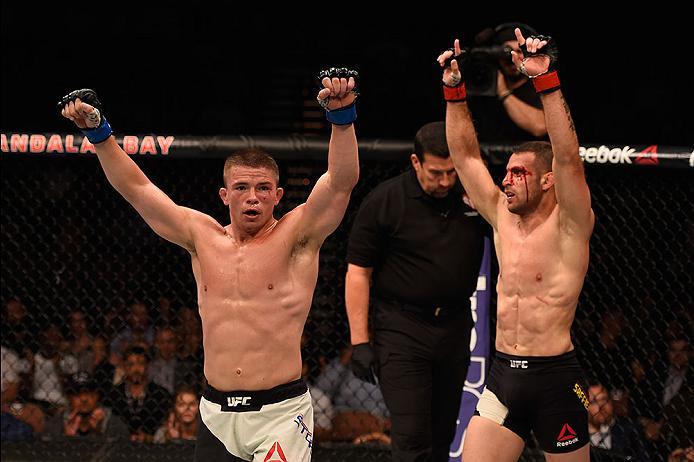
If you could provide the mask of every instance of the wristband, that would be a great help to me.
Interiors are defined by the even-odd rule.
[[[559,89],[560,87],[560,82],[556,70],[548,73],[540,75],[536,77],[532,78],[533,84],[537,93],[542,93],[547,94]]]
[[[455,87],[451,87],[443,84],[443,89],[444,99],[448,102],[462,102],[466,101],[466,90],[465,85],[466,84],[462,83]]]
[[[100,143],[104,141],[112,135],[113,133],[111,126],[103,115],[101,115],[101,122],[99,126],[93,129],[82,129],[82,132],[92,144]]]
[[[353,103],[348,106],[338,109],[330,111],[331,110],[326,110],[326,119],[330,122],[335,125],[347,125],[351,124],[355,121],[357,117],[356,109],[356,105],[357,104]]]

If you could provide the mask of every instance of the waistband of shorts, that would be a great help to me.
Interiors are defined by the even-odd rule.
[[[559,365],[578,364],[578,361],[575,349],[560,355],[552,356],[518,356],[496,351],[495,358],[501,360],[500,363],[505,365],[507,367],[515,369],[526,369],[534,366],[543,367]]]
[[[276,403],[303,395],[308,391],[307,385],[302,378],[301,379],[277,386],[267,390],[258,390],[248,391],[244,390],[226,391],[221,391],[214,388],[208,384],[202,394],[204,398],[214,403],[224,406],[253,406],[253,407]]]

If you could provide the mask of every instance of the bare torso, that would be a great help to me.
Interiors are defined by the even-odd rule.
[[[296,216],[289,213],[263,234],[246,243],[236,243],[229,232],[209,216],[200,214],[194,221],[195,252],[191,254],[198,295],[199,312],[202,320],[205,376],[210,385],[221,391],[266,389],[298,379],[301,375],[300,339],[310,307],[318,273],[318,247],[296,238]]]
[[[500,271],[497,284],[498,302],[496,349],[505,353],[522,356],[554,356],[570,351],[573,347],[570,336],[570,330],[588,266],[589,254],[588,241],[568,235],[560,226],[559,207],[555,206],[545,220],[537,223],[532,228],[521,225],[519,216],[508,211],[505,204],[499,203],[498,222],[494,237]]]

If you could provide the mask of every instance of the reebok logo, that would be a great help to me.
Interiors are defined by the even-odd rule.
[[[227,403],[229,407],[235,407],[239,405],[243,406],[247,406],[251,404],[249,402],[252,398],[247,396],[248,397],[227,397]]]
[[[578,442],[577,436],[575,432],[567,422],[563,426],[561,431],[557,437],[557,442],[556,447],[564,447]]]
[[[279,442],[275,442],[269,451],[264,460],[264,462],[288,462],[281,447]]]
[[[579,148],[579,156],[587,163],[594,163],[603,164],[607,163],[618,164],[632,164],[631,156],[637,151],[629,146],[625,146],[622,148],[617,148],[611,149],[603,145],[598,148],[592,147],[588,148],[582,147]]]
[[[634,161],[638,164],[647,165],[658,165],[659,163],[657,148],[657,145],[652,145],[643,150],[640,154],[637,155]]]
[[[528,361],[526,360],[510,360],[510,367],[512,368],[516,368],[527,369],[528,367]]]

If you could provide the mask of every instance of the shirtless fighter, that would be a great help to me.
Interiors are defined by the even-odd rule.
[[[485,389],[477,405],[477,411],[467,428],[463,451],[463,461],[511,461],[519,459],[524,447],[524,442],[532,429],[548,460],[589,461],[586,395],[582,386],[582,374],[570,337],[570,329],[588,265],[590,238],[594,223],[590,195],[579,154],[577,137],[567,104],[563,97],[555,68],[557,52],[553,39],[542,36],[524,38],[519,29],[514,29],[522,53],[512,53],[513,63],[531,78],[543,104],[546,124],[551,143],[533,142],[521,145],[509,158],[502,192],[494,183],[482,160],[474,128],[465,99],[459,41],[455,40],[453,49],[440,54],[438,61],[443,69],[444,95],[447,102],[446,128],[450,153],[461,181],[479,211],[492,226],[500,270],[497,284],[498,300],[496,354]]]
[[[359,174],[357,142],[353,122],[356,118],[355,71],[332,69],[321,73],[323,87],[317,95],[332,126],[328,157],[328,171],[317,182],[306,202],[277,220],[272,215],[282,196],[277,163],[258,148],[231,154],[224,165],[224,185],[219,192],[222,202],[229,208],[230,224],[223,226],[206,214],[176,204],[151,182],[116,142],[96,95],[92,90],[76,90],[61,99],[62,114],[76,124],[95,146],[98,158],[109,182],[135,209],[158,235],[190,251],[203,328],[204,370],[209,387],[204,391],[199,407],[202,420],[196,442],[196,461],[278,460],[309,461],[311,454],[313,423],[313,412],[307,386],[300,378],[302,367],[300,340],[317,280],[320,246],[341,221]]]

